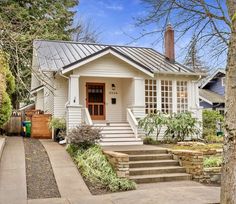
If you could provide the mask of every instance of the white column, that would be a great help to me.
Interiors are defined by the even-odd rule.
[[[172,80],[172,104],[173,112],[176,113],[177,113],[177,81],[176,80]]]
[[[79,77],[81,76],[77,75],[71,75],[69,79],[69,92],[68,97],[69,97],[68,101],[69,99],[69,104],[72,105],[79,105]]]
[[[82,107],[79,103],[79,75],[71,75],[69,79],[69,84],[68,89],[69,87],[68,94],[68,100],[69,102],[67,106],[67,133],[72,129],[78,126],[82,123]]]
[[[143,78],[135,77],[133,79],[133,87],[134,97],[132,109],[133,113],[136,118],[141,118],[145,116],[145,80]]]

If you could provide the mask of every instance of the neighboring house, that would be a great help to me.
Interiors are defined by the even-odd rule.
[[[65,117],[67,121],[67,130],[68,130],[84,122],[91,125],[101,122],[119,127],[114,129],[113,133],[124,133],[123,137],[127,136],[127,142],[131,132],[137,140],[137,119],[144,117],[147,113],[152,113],[158,110],[167,113],[188,111],[192,111],[195,117],[201,119],[201,112],[199,105],[198,81],[201,74],[193,71],[175,61],[174,44],[174,31],[169,25],[165,34],[165,56],[155,50],[150,48],[126,46],[109,45],[86,43],[63,41],[39,40],[34,41],[32,84],[31,88],[32,92],[35,96],[35,101],[36,109],[42,110],[46,113],[50,113],[56,117]],[[114,135],[115,139],[120,136]],[[130,129],[125,132],[124,129]]]
[[[211,109],[220,111],[223,115],[224,111],[225,105],[225,70],[223,69],[217,69],[217,70],[213,72],[210,76],[203,80],[202,84],[201,84],[199,89],[200,101],[200,106],[201,106],[205,109]]]

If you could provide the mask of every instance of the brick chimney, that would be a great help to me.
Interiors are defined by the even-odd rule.
[[[165,55],[166,57],[169,61],[174,62],[175,60],[175,54],[174,37],[174,31],[171,25],[172,24],[168,24],[166,28],[164,39],[165,47]]]

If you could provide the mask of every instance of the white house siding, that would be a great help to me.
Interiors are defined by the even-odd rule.
[[[53,114],[54,108],[54,102],[53,104],[54,98],[54,88],[53,90],[54,84],[54,79],[53,72],[45,72],[43,77],[45,82],[43,83],[45,84],[44,89],[44,113],[51,114]]]
[[[35,109],[38,110],[44,110],[44,90],[43,89],[39,91],[38,91],[36,96],[35,103]]]
[[[66,104],[68,100],[68,80],[60,76],[57,76],[54,81],[54,85],[55,89],[54,94],[54,101],[53,99],[54,105],[54,114],[53,112],[54,117],[66,117]]]
[[[107,77],[124,78],[129,78],[142,76],[143,77],[145,76],[142,72],[136,69],[136,68],[121,60],[116,57],[115,57],[110,54],[108,54],[98,59],[88,63],[78,68],[73,71],[73,74],[83,76]]]

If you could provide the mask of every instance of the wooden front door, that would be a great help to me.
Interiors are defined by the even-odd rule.
[[[105,120],[105,84],[103,83],[87,83],[86,86],[86,105],[89,111],[92,120]]]

